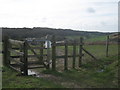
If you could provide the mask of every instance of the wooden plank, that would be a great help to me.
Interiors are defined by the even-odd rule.
[[[12,47],[12,49],[16,50],[20,50],[20,48],[16,47]]]
[[[33,66],[35,67],[31,66],[33,67],[28,67],[28,69],[32,69],[41,68],[46,68],[43,66]]]
[[[97,60],[92,54],[83,48],[82,49],[95,60]]]
[[[30,47],[33,49],[38,49],[42,48],[37,46],[35,47]],[[12,47],[12,49],[19,50],[21,49],[18,47]],[[42,47],[44,48],[42,49],[48,49],[46,48]],[[29,47],[28,49],[30,49]]]
[[[56,47],[55,44],[56,46],[55,36],[53,34],[52,41],[52,70],[56,70]]]
[[[65,52],[64,65],[64,70],[68,70],[68,49],[67,42],[66,40],[65,47]]]
[[[24,43],[24,41],[20,41],[11,39],[9,39],[9,41],[11,44],[18,45],[23,45]]]
[[[12,62],[16,62],[18,64],[23,65],[24,63],[17,60],[13,58],[10,58],[11,63]]]
[[[28,57],[36,57],[36,55],[28,55]],[[47,54],[43,54],[45,55],[41,55],[43,56],[47,56]],[[40,57],[40,54],[36,54],[39,55]]]
[[[30,47],[33,49],[42,49],[40,48],[44,49],[48,49],[44,47],[40,47],[36,46],[37,47]]]
[[[81,36],[80,40],[79,51],[79,67],[81,67],[82,61],[82,55],[83,57],[82,53],[83,43],[83,38]]]
[[[38,61],[30,61],[29,60],[28,65],[34,65],[34,64],[38,65],[42,65],[42,62]]]
[[[73,68],[75,68],[76,55],[76,41],[74,39],[73,51]]]
[[[65,46],[65,43],[56,43],[56,46]],[[70,44],[70,42],[66,45],[71,46],[73,46],[75,44],[71,42]],[[76,45],[79,45],[79,43],[76,43]]]
[[[20,58],[20,56],[9,56],[12,58]]]
[[[65,58],[65,55],[61,55],[63,56],[56,56],[56,58]],[[66,57],[70,58],[73,58],[73,55],[69,55]],[[80,55],[76,55],[76,57],[79,57]],[[83,56],[85,55],[83,54],[81,55]]]
[[[10,64],[10,66],[12,66],[16,68],[20,68],[20,67],[24,65],[20,63],[19,63],[15,64]]]
[[[8,51],[21,56],[25,53],[22,52],[11,49],[8,50]]]

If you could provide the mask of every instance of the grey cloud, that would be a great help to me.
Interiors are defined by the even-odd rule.
[[[96,12],[94,8],[91,7],[87,9],[87,12],[91,13],[95,13]]]

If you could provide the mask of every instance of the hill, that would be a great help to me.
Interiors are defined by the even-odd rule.
[[[73,37],[71,38],[76,37],[81,37],[79,36],[86,38],[91,38],[99,36],[104,36],[108,34],[109,33],[95,32],[81,31],[74,30],[68,29],[61,29],[49,28],[35,27],[33,28],[2,28],[3,31],[2,32],[3,36],[7,35],[8,36],[11,38],[16,39],[31,38],[36,37],[34,38],[39,38],[44,36],[47,35],[56,35],[60,40],[65,38],[66,37]]]

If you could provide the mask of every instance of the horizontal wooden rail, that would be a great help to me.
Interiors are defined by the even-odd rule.
[[[22,56],[9,56],[12,58],[20,58]]]
[[[21,64],[11,64],[9,65],[16,68],[19,68],[23,65]]]
[[[33,66],[35,67],[31,66],[33,67],[28,67],[28,69],[32,69],[39,68],[45,68],[45,66]]]
[[[30,47],[33,49],[48,49],[44,47],[39,47],[35,46],[37,47]],[[29,49],[29,48],[28,47],[28,49]]]
[[[12,49],[8,49],[9,51],[15,54],[16,54],[21,56],[25,53],[17,51]]]
[[[12,47],[12,49],[16,50],[20,50],[20,48],[16,47]]]
[[[30,61],[29,60],[28,65],[33,65],[35,64],[38,65],[36,64],[41,65],[43,64],[43,62],[37,61]]]
[[[10,58],[11,62],[15,62],[20,65],[23,66],[21,65],[25,64],[13,58]]]
[[[21,41],[9,39],[9,41],[10,43],[16,45],[20,45],[18,44],[23,45],[24,43],[24,41]]]
[[[56,58],[65,58],[65,55],[61,55],[63,56],[56,56]],[[71,58],[73,57],[73,55],[69,55],[66,57]],[[76,57],[79,57],[80,55],[76,55]],[[83,54],[81,55],[83,56],[85,55]]]
[[[55,43],[55,46],[65,46],[65,43]],[[67,43],[67,46],[73,46],[75,44],[73,43]],[[76,43],[76,45],[81,45],[81,43]],[[83,46],[83,43],[82,44]]]
[[[20,58],[22,56],[18,55],[16,56],[9,56],[12,58]],[[26,57],[36,57],[36,55],[29,55]],[[47,54],[42,55],[45,56],[47,56]],[[39,54],[38,55],[39,57]]]

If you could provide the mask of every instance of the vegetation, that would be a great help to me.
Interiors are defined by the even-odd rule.
[[[57,36],[57,40],[63,40],[65,37],[70,39],[72,38],[76,38],[82,36],[80,37],[88,38],[100,36],[103,36],[107,34],[107,33],[98,32],[94,32],[80,31],[68,29],[59,29],[49,28],[45,28],[37,27],[39,28],[35,27],[37,28],[2,28],[3,32],[2,30],[2,35],[4,36],[6,35],[12,38],[13,39],[17,39],[32,38],[38,38],[42,37],[46,35],[55,35]]]
[[[1,87],[6,88],[59,88],[57,87],[61,88],[60,87],[62,88],[62,86],[58,84],[56,84],[53,82],[47,81],[49,80],[44,80],[44,79],[31,76],[19,76],[19,74],[13,70],[7,67],[3,67],[3,71],[4,71],[2,76],[3,80],[2,79],[3,86]]]

